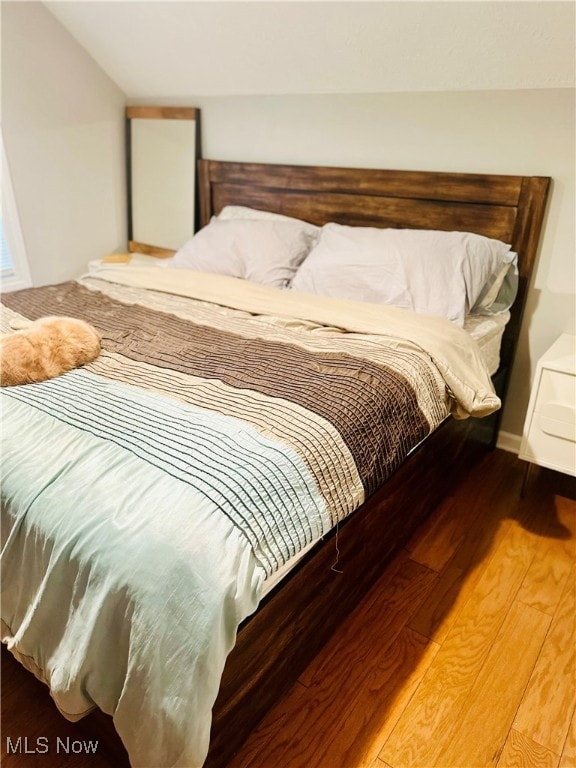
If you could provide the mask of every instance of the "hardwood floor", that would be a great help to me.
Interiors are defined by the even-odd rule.
[[[576,764],[575,703],[576,507],[574,479],[546,470],[533,468],[524,498],[519,495],[525,466],[512,455],[498,450],[488,455],[430,517],[343,626],[251,736],[229,768],[521,768],[544,767],[573,768]],[[44,687],[2,652],[2,765],[8,768],[119,768],[119,758],[100,746],[95,754],[6,754],[7,740],[27,736],[32,747],[41,735],[53,746],[58,738],[80,741],[90,739],[92,723],[69,724],[57,713]]]

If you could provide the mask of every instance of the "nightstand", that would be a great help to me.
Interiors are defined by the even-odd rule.
[[[519,456],[520,459],[572,475],[576,475],[576,337],[564,333],[542,357],[538,362],[527,414]]]
[[[125,254],[112,254],[112,258],[117,258],[119,261],[114,261],[106,262],[102,259],[96,259],[89,262],[89,273],[97,272],[102,269],[125,269],[130,266],[135,267],[166,267],[166,259],[139,253],[127,253]]]

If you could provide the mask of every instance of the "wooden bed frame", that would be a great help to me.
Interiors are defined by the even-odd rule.
[[[485,447],[495,443],[499,417],[486,420],[446,421],[357,512],[341,525],[338,534],[339,574],[331,568],[335,560],[334,534],[316,546],[262,602],[257,612],[240,627],[236,645],[228,659],[213,716],[212,741],[206,768],[224,768],[262,717],[287,690],[380,575],[392,555],[403,546],[419,524],[449,490],[452,483]],[[550,181],[548,177],[535,177],[395,171],[236,163],[201,160],[199,166],[201,227],[226,205],[243,205],[296,217],[320,225],[330,221],[359,226],[396,227],[469,231],[509,242],[519,255],[520,289],[504,336],[501,351],[501,366],[494,379],[497,392],[504,397],[519,331],[529,281],[535,264]]]
[[[399,550],[455,482],[494,441],[499,417],[490,419],[446,420],[404,463],[384,485],[338,528],[339,572],[332,570],[336,555],[333,534],[314,547],[262,602],[257,612],[240,626],[236,646],[228,657],[217,702],[214,707],[211,746],[205,768],[224,768],[262,717],[286,691],[383,572],[392,555]],[[550,178],[536,177],[372,170],[237,163],[200,160],[199,169],[201,227],[226,205],[244,205],[293,216],[318,224],[334,221],[352,225],[469,231],[507,241],[519,255],[520,288],[501,348],[501,366],[494,379],[498,393],[504,397],[519,331],[527,289],[537,256]],[[110,719],[100,716],[96,730],[102,738],[109,731]]]

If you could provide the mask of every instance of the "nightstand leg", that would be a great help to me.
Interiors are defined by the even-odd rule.
[[[529,477],[532,467],[532,462],[525,462],[526,466],[524,472],[523,480],[521,488],[520,497],[524,498],[528,482]]]

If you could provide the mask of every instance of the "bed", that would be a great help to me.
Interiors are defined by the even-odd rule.
[[[206,160],[199,163],[201,224],[206,226],[229,206],[241,206],[302,220],[317,227],[332,222],[344,227],[468,232],[509,243],[518,255],[519,286],[506,326],[489,332],[501,338],[491,384],[478,344],[462,342],[467,332],[444,320],[406,321],[406,312],[343,301],[336,314],[332,300],[198,272],[190,282],[179,270],[106,270],[66,285],[5,295],[4,328],[15,314],[29,318],[66,312],[89,320],[104,332],[104,354],[88,367],[47,383],[3,391],[6,438],[3,492],[3,640],[24,664],[51,685],[54,699],[68,716],[79,716],[95,704],[112,715],[134,765],[201,765],[208,745],[209,711],[214,701],[207,766],[225,766],[255,724],[305,667],[382,571],[387,562],[481,450],[493,443],[518,333],[527,286],[535,262],[549,184],[548,178],[384,171],[230,163]],[[380,398],[384,380],[417,404],[416,409],[378,401],[377,416],[360,417],[366,386],[370,401]],[[379,420],[395,419],[395,432],[411,436],[373,460],[384,443]],[[426,394],[404,383],[426,378]],[[187,637],[191,625],[205,626],[208,634]],[[228,405],[216,414],[209,403],[217,396]],[[379,336],[392,338],[392,351],[380,349]],[[191,552],[199,569],[188,581]],[[170,517],[156,515],[170,498]],[[196,701],[205,686],[209,703]],[[275,522],[259,518],[262,508]],[[301,385],[304,370],[314,374]],[[217,523],[207,512],[217,507]]]

